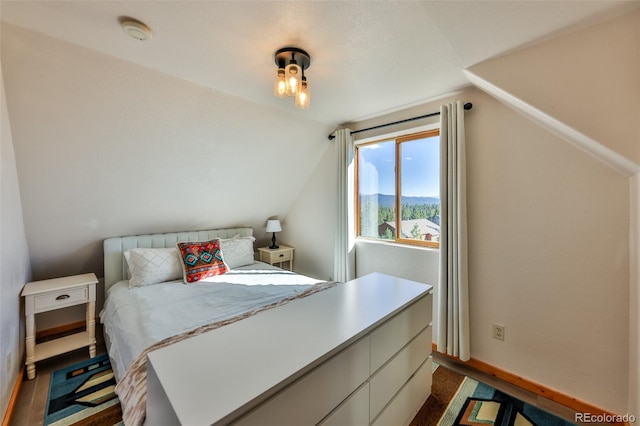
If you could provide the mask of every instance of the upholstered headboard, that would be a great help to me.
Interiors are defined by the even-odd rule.
[[[142,235],[109,238],[104,240],[104,266],[105,292],[114,284],[122,280],[128,279],[126,261],[124,257],[124,251],[135,248],[159,248],[174,247],[178,242],[197,241],[205,241],[215,238],[230,238],[236,235],[245,236],[253,236],[253,228],[243,227],[241,228],[234,228],[210,230],[170,233]]]

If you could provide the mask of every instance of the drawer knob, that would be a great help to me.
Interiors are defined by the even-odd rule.
[[[70,298],[70,295],[64,294],[58,296],[57,295],[56,300],[62,300]]]
[[[280,254],[279,257],[284,257],[284,254]]]

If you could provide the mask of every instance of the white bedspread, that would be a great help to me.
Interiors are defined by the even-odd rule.
[[[109,353],[117,380],[121,379],[128,367],[143,350],[162,339],[188,331],[205,324],[223,320],[297,294],[322,281],[300,275],[259,262],[254,264],[234,269],[222,275],[210,278],[203,282],[186,285],[179,281],[170,282],[128,289],[128,281],[121,281],[110,288],[100,318],[110,344]]]

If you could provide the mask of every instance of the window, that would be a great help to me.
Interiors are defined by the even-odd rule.
[[[439,247],[440,234],[439,159],[439,129],[358,145],[356,149],[356,204],[357,218],[356,229],[359,237],[387,240],[433,247]]]

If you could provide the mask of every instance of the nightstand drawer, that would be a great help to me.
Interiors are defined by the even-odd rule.
[[[76,287],[78,288],[67,289],[36,295],[34,297],[34,312],[39,313],[37,312],[47,311],[63,307],[75,305],[88,302],[89,296],[87,287]]]
[[[272,253],[269,253],[269,262],[282,262],[291,260],[292,256],[292,252],[291,250],[283,251],[276,251]]]

